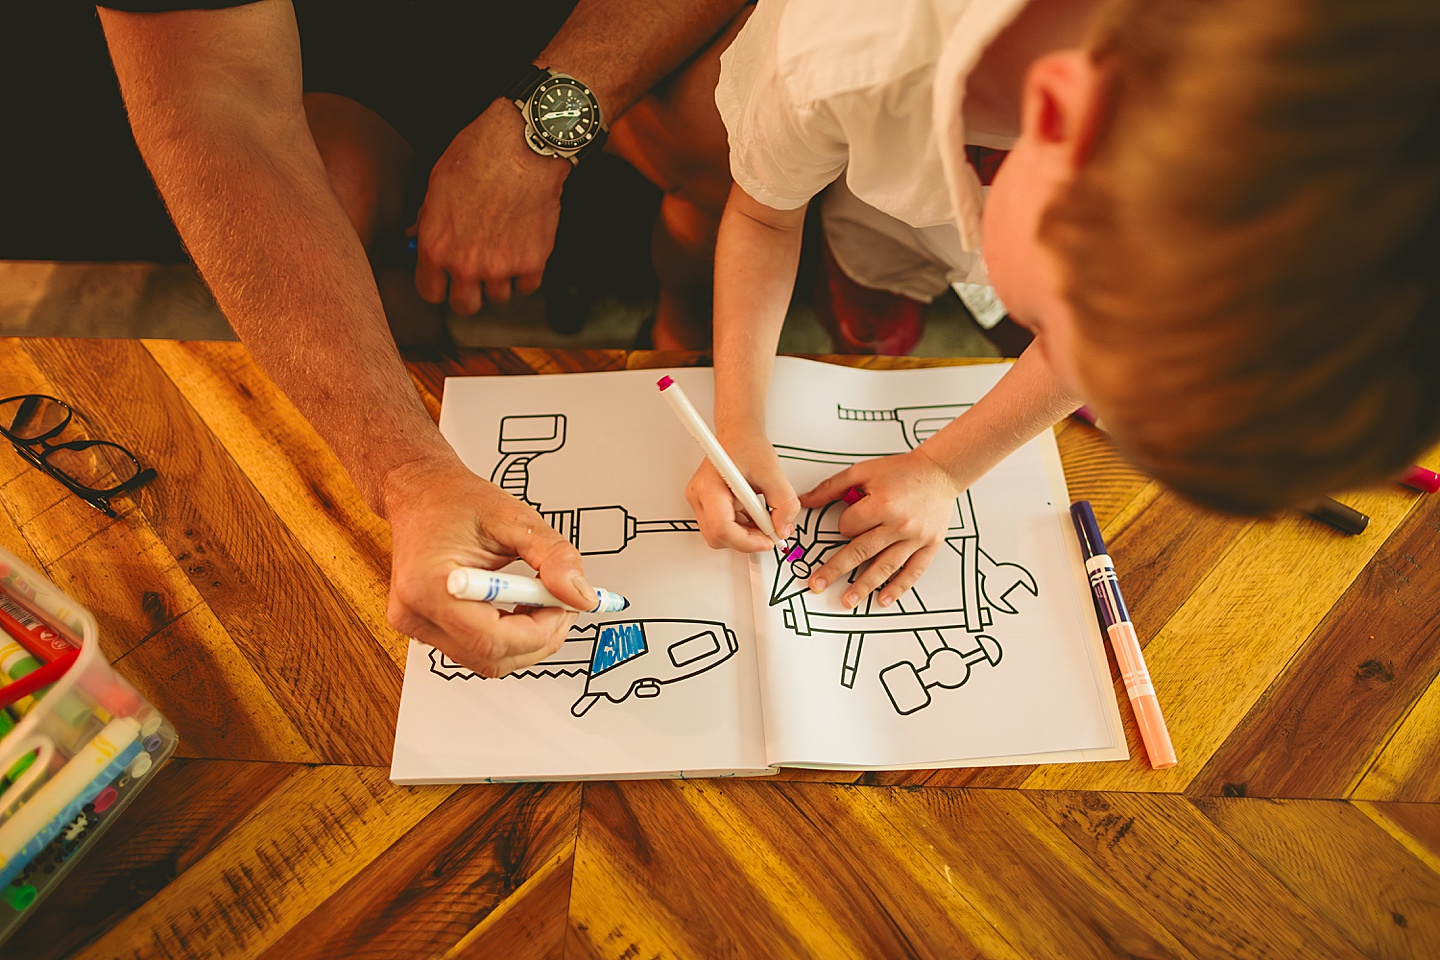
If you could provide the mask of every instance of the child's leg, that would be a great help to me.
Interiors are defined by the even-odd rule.
[[[824,247],[812,303],[821,325],[829,332],[836,352],[899,355],[910,353],[924,332],[924,307],[947,288],[953,268],[931,234],[949,227],[916,229],[857,199],[842,179],[831,185],[822,196],[821,211]],[[954,255],[961,256],[956,235]]]
[[[310,129],[334,192],[357,233],[375,269],[377,283],[393,335],[401,345],[441,343],[448,338],[444,310],[424,302],[415,291],[411,267],[394,264],[406,222],[406,187],[415,170],[416,156],[410,144],[381,116],[355,100],[337,94],[314,92],[304,94],[304,104]]]
[[[670,79],[641,100],[613,125],[606,149],[619,154],[665,192],[652,238],[652,255],[661,286],[654,329],[655,345],[663,349],[704,349],[710,346],[715,238],[730,186],[727,134],[713,99],[719,73],[719,58],[754,8],[746,7],[721,35]]]

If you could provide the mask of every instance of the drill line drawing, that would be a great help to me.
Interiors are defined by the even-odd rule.
[[[530,494],[530,465],[537,457],[561,450],[565,444],[567,419],[564,414],[505,415],[500,421],[498,448],[502,457],[491,473],[490,480],[502,489],[536,509],[550,526],[569,540],[584,555],[619,553],[639,535],[661,533],[694,533],[699,531],[698,521],[681,519],[642,520],[634,517],[622,505],[607,505],[546,511]]]
[[[576,719],[584,716],[602,698],[618,705],[631,697],[651,699],[659,696],[663,687],[697,676],[729,660],[739,650],[735,634],[726,624],[712,621],[649,619],[605,622],[573,627],[560,649],[545,660],[511,673],[505,679],[586,677],[584,691],[569,710]],[[451,659],[437,649],[430,650],[430,672],[447,680],[486,679]]]
[[[784,558],[795,554],[775,550],[778,565],[768,604],[785,606],[783,624],[796,634],[829,633],[847,637],[839,678],[843,688],[855,688],[865,636],[877,633],[910,633],[924,655],[923,664],[905,660],[884,666],[877,675],[897,714],[910,715],[931,704],[931,688],[954,689],[967,682],[974,665],[998,666],[1004,653],[998,641],[982,632],[993,624],[996,610],[1009,616],[1021,612],[1010,599],[1021,587],[1033,597],[1039,593],[1034,576],[1022,565],[997,561],[981,548],[973,500],[969,490],[956,500],[956,516],[944,542],[960,557],[960,606],[930,611],[914,587],[896,601],[894,612],[875,609],[873,595],[845,614],[811,612],[806,605],[807,578],[848,541],[839,531],[839,519],[846,506],[842,501],[802,511],[794,539],[800,555],[787,564]],[[906,449],[913,449],[972,405],[948,404],[869,410],[837,406],[837,419],[856,422],[894,422],[899,426]],[[776,444],[777,455],[786,459],[840,466],[901,452],[844,453]]]

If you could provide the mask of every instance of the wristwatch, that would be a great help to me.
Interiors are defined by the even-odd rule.
[[[501,92],[504,97],[513,101],[525,118],[527,143],[538,155],[563,157],[576,166],[583,157],[602,148],[608,134],[600,105],[589,88],[575,77],[543,67],[531,65]]]

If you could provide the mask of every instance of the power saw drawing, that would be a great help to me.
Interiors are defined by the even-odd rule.
[[[998,666],[1003,653],[999,642],[982,632],[993,624],[995,611],[1009,615],[1020,612],[1011,600],[1021,590],[1038,597],[1038,587],[1032,574],[1019,564],[998,562],[981,548],[973,501],[969,490],[956,500],[956,513],[945,542],[960,558],[961,604],[954,608],[929,610],[913,588],[900,598],[893,609],[881,612],[871,597],[848,613],[811,613],[806,606],[807,578],[848,540],[839,532],[839,519],[845,508],[843,501],[803,511],[797,523],[796,544],[800,555],[787,564],[777,549],[778,566],[769,602],[771,606],[785,604],[784,624],[797,634],[829,633],[846,635],[846,646],[839,679],[844,688],[855,687],[864,639],[868,634],[901,632],[913,635],[923,655],[923,662],[900,661],[880,669],[879,678],[896,711],[905,716],[930,705],[932,688],[956,688],[968,681],[973,665]],[[897,423],[907,449],[913,449],[970,407],[969,403],[866,410],[836,407],[840,421]],[[776,451],[782,458],[842,466],[899,452],[838,453],[776,444]]]
[[[739,650],[735,634],[723,623],[708,621],[652,619],[610,622],[571,627],[570,635],[557,652],[541,662],[510,674],[505,678],[586,677],[584,691],[571,707],[572,716],[582,717],[602,698],[618,704],[633,696],[644,700],[660,696],[663,687],[698,675],[728,660]],[[434,649],[430,650],[431,672],[448,680],[484,678]]]

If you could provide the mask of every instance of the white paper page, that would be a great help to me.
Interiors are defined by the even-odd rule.
[[[1127,754],[1111,680],[1068,513],[1068,500],[1053,435],[1046,431],[976,483],[952,516],[952,537],[915,588],[888,609],[861,603],[860,616],[840,606],[846,580],[817,597],[803,590],[803,577],[843,543],[835,527],[842,503],[824,512],[803,513],[805,557],[793,567],[766,553],[755,564],[755,604],[771,763],[869,769],[1122,758]],[[869,371],[783,358],[779,359],[768,404],[770,435],[797,490],[802,492],[857,458],[904,451],[936,430],[996,382],[1008,364],[901,371]],[[794,595],[772,605],[772,596]]]
[[[583,616],[572,634],[591,624],[612,624],[598,634],[607,670],[592,670],[595,639],[579,635],[557,656],[574,675],[481,679],[452,666],[424,643],[411,644],[397,725],[392,779],[402,783],[504,779],[555,779],[767,772],[746,561],[735,553],[711,550],[696,531],[682,491],[703,456],[657,391],[656,379],[669,372],[707,417],[712,404],[712,372],[703,369],[517,377],[452,378],[446,381],[440,428],[467,465],[487,479],[508,454],[496,482],[534,503],[568,534],[577,524],[586,573],[593,584],[624,594],[633,605],[623,613]],[[616,650],[637,651],[643,635],[643,654],[615,657]]]

